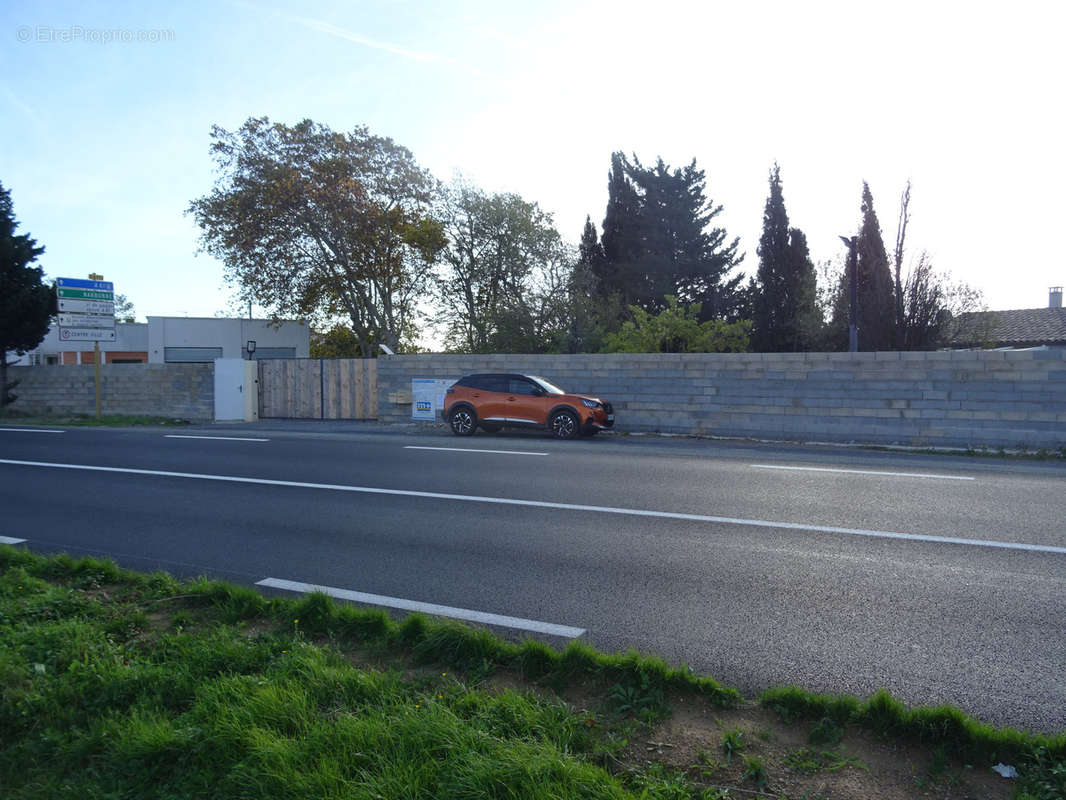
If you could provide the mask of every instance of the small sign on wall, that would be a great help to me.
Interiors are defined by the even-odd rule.
[[[412,420],[437,421],[439,412],[443,409],[445,391],[454,384],[457,378],[447,379],[425,379],[413,378],[412,383]]]

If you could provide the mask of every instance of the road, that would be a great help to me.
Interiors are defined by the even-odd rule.
[[[770,685],[796,683],[812,690],[867,695],[883,686],[910,704],[953,703],[986,722],[1042,732],[1066,731],[1066,526],[1063,513],[1066,466],[1057,463],[640,437],[606,437],[565,443],[527,433],[458,439],[434,433],[386,433],[356,425],[262,425],[160,429],[72,429],[47,433],[9,426],[0,431],[0,541],[24,540],[32,550],[110,556],[124,566],[299,589],[306,583],[395,608],[423,602],[439,613],[487,621],[512,636],[539,635],[560,646],[576,635],[605,651],[639,648],[753,694]]]

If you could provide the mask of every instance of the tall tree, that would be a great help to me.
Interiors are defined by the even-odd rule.
[[[569,257],[550,214],[515,194],[489,194],[459,179],[445,193],[440,214],[449,243],[442,255],[446,266],[437,279],[437,292],[442,308],[440,319],[447,327],[444,341],[450,349],[466,352],[541,352],[558,346],[566,326],[566,286],[569,275]]]
[[[896,311],[893,282],[888,258],[868,184],[864,181],[861,206],[862,219],[857,239],[857,265],[856,270],[857,292],[857,321],[859,349],[863,351],[884,351],[893,349]],[[839,349],[846,349],[849,317],[848,300],[848,285],[850,278],[844,269],[834,309],[832,325],[834,342]]]
[[[907,227],[910,219],[909,207],[911,196],[911,185],[909,180],[901,196],[894,256],[894,276],[896,293],[894,343],[898,350],[929,350],[948,344],[960,315],[982,310],[985,304],[981,292],[964,283],[951,281],[948,275],[936,272],[928,253],[922,251],[907,275],[903,276]]]
[[[904,286],[902,278],[902,265],[904,260],[906,231],[910,219],[909,210],[911,187],[909,180],[901,196],[900,209],[897,227],[896,245],[894,253],[895,322],[896,338],[895,342],[897,349],[904,349],[903,334],[906,327],[904,292]]]
[[[752,290],[752,349],[757,352],[796,352],[808,350],[814,345],[821,319],[817,306],[815,272],[810,257],[805,235],[798,228],[790,228],[783,197],[779,166],[775,164],[770,175],[770,192],[765,205],[763,231],[758,249],[759,263],[756,283]]]
[[[340,315],[347,316],[363,353],[368,353],[372,339],[402,351],[430,280],[429,268],[445,243],[440,226],[429,213],[437,184],[407,149],[360,126],[345,134],[306,119],[291,127],[252,117],[233,133],[216,126],[211,130],[218,177],[213,192],[190,203],[189,211],[200,225],[202,247],[223,262],[227,278],[243,296],[278,315],[297,315],[326,326]]]
[[[49,328],[51,318],[56,312],[55,292],[51,287],[44,285],[42,268],[30,266],[45,251],[44,247],[38,247],[36,241],[27,234],[15,235],[19,223],[15,219],[10,192],[0,184],[0,411],[17,397],[9,393],[19,382],[8,382],[8,354],[12,352],[19,357],[42,341]]]
[[[578,249],[578,257],[570,276],[568,291],[570,308],[568,329],[564,349],[569,353],[596,352],[602,337],[602,312],[604,301],[601,295],[601,286],[604,257],[596,227],[587,215]]]
[[[659,158],[654,167],[644,167],[635,156],[631,164],[620,152],[612,154],[608,185],[609,197],[603,232],[604,270],[605,282],[600,294],[605,294],[607,286],[620,294],[623,302],[656,314],[666,307],[666,296],[674,295],[684,304],[700,303],[703,319],[735,317],[741,293],[740,284],[744,275],[728,275],[743,259],[737,255],[739,240],[726,241],[726,232],[712,223],[722,210],[706,197],[706,174],[697,168],[695,160],[682,169],[672,169]]]

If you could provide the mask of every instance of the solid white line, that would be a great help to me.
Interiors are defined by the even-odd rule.
[[[966,545],[1003,549],[1066,554],[1066,547],[989,540],[902,533],[817,525],[648,510],[442,493],[291,481],[244,477],[112,467],[0,459],[0,464],[182,478],[260,485],[447,500],[576,511],[581,511],[678,520],[827,533],[836,533],[856,536]]]
[[[267,578],[256,583],[258,585],[304,593],[319,591],[336,598],[372,605],[426,613],[431,615],[465,620],[485,624],[530,631],[568,638],[577,638],[585,633],[585,629],[537,621],[421,602],[285,580],[274,578]]]
[[[264,442],[271,441],[265,438],[232,437],[212,436],[178,435],[165,435],[165,438],[192,439],[207,439],[214,440],[237,441]]]
[[[40,433],[65,433],[65,430],[43,429],[10,428],[0,428],[0,431],[7,432],[17,432]]]
[[[494,450],[463,448],[439,447],[417,446],[405,446],[404,449],[429,450],[476,453],[502,454],[517,455],[544,456],[550,455],[544,452],[516,451],[508,450]]]
[[[871,475],[954,480],[974,481],[974,477],[935,474],[863,470],[831,468],[806,467],[754,464],[750,464],[752,468],[803,471]]]
[[[12,545],[22,543],[26,541],[25,539],[8,537],[4,536],[0,536],[0,544],[7,544]]]

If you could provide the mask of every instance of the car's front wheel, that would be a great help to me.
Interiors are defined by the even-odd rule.
[[[580,431],[579,422],[576,416],[572,412],[565,410],[561,410],[553,413],[549,420],[549,428],[554,436],[561,439],[574,439],[579,435]]]
[[[460,436],[469,436],[474,434],[477,424],[476,415],[473,410],[466,406],[462,406],[450,412],[449,423],[453,434]]]

